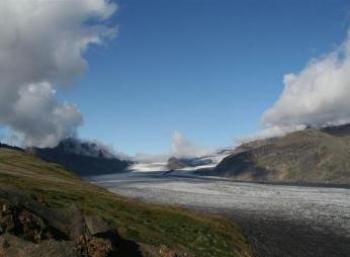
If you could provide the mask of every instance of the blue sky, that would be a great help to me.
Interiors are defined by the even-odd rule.
[[[274,103],[283,89],[283,76],[288,73],[299,71],[312,59],[330,51],[343,41],[346,36],[350,22],[350,2],[339,0],[285,0],[281,1],[273,0],[180,0],[176,1],[164,0],[118,0],[119,10],[111,22],[119,27],[118,37],[104,46],[92,46],[86,55],[89,66],[88,71],[80,78],[78,86],[60,92],[60,98],[77,104],[84,117],[84,125],[78,131],[83,138],[96,139],[109,143],[119,150],[132,154],[140,152],[158,153],[168,151],[172,133],[178,131],[197,144],[210,148],[231,145],[235,138],[253,133],[261,129],[260,120],[262,113]]]

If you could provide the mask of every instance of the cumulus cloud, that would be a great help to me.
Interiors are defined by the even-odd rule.
[[[207,149],[205,149],[194,144],[187,139],[180,133],[177,131],[175,131],[172,137],[171,148],[171,155],[178,158],[187,158],[200,157],[208,154],[211,152]]]
[[[59,102],[55,95],[56,90],[63,86],[68,84],[83,72],[87,65],[83,55],[90,44],[101,44],[104,39],[115,35],[115,29],[107,26],[105,21],[115,12],[117,6],[108,0],[1,0],[0,7],[0,124],[7,126],[24,140],[24,144],[28,146],[54,146],[62,139],[74,135],[78,126],[82,124],[82,116],[75,105]]]
[[[337,49],[328,54],[317,59],[312,60],[301,72],[295,74],[293,73],[285,75],[284,80],[284,90],[276,103],[268,110],[263,115],[262,122],[266,129],[271,132],[274,130],[284,131],[305,126],[312,126],[319,127],[331,125],[337,125],[350,122],[350,37],[348,37]]]

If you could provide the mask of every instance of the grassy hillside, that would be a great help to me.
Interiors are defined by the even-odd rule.
[[[343,184],[350,183],[350,131],[349,126],[342,126],[340,127],[327,128],[321,130],[312,128],[297,132],[292,133],[281,138],[277,138],[257,141],[245,144],[238,148],[235,153],[224,159],[217,167],[214,171],[207,173],[211,175],[225,176],[240,180],[257,181],[307,182],[316,183],[336,183]]]
[[[81,242],[81,235],[76,236],[83,216],[87,227],[101,227],[101,222],[105,222],[115,233],[114,238],[118,238],[118,250],[108,255],[102,255],[107,244],[101,244],[100,238],[90,240],[93,234],[90,228],[89,247],[83,246],[91,252],[85,256],[97,257],[112,256],[185,256],[209,257],[251,256],[251,249],[237,227],[233,224],[220,218],[205,216],[179,209],[146,204],[117,196],[91,184],[82,181],[58,165],[47,163],[29,154],[23,152],[0,148],[0,207],[3,206],[0,212],[0,256],[40,256],[60,256],[64,257],[83,256],[70,253],[64,254],[71,245],[72,251],[76,254],[77,245],[77,241]],[[12,229],[3,229],[10,226],[5,224],[6,210],[10,208],[5,206],[12,206],[10,219],[15,221]],[[123,253],[123,245],[134,245],[138,252],[131,255]],[[22,254],[17,251],[22,246],[31,249]],[[106,237],[107,233],[94,233],[97,235]],[[101,220],[92,224],[86,220]],[[98,247],[99,253],[92,254]],[[50,255],[48,249],[52,250]],[[61,248],[66,250],[56,250]]]

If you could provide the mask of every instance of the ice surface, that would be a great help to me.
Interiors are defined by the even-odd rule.
[[[318,187],[290,186],[232,182],[228,180],[215,178],[197,177],[191,175],[185,176],[165,176],[160,173],[132,173],[127,175],[115,175],[94,178],[95,183],[107,188],[111,191],[126,196],[141,199],[152,202],[167,204],[173,204],[197,208],[215,210],[219,212],[240,212],[259,215],[269,217],[280,217],[292,221],[301,221],[318,226],[326,227],[336,233],[350,236],[350,189]]]

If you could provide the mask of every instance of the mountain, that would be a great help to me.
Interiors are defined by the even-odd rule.
[[[215,167],[221,160],[233,152],[230,150],[224,149],[226,150],[222,150],[212,153],[212,154],[199,157],[185,158],[172,157],[168,159],[167,164],[167,169],[170,170],[194,170],[209,169]]]
[[[169,170],[177,170],[187,168],[195,168],[201,166],[210,165],[214,163],[215,162],[211,159],[206,157],[188,158],[180,158],[172,157],[168,159],[167,166]]]
[[[169,170],[173,170],[182,169],[189,166],[189,163],[188,165],[187,160],[180,159],[175,157],[170,157],[167,162],[167,169]]]
[[[316,128],[308,128],[302,131],[294,132],[283,137],[260,140],[244,144],[239,147],[231,154],[220,162],[215,169],[203,172],[201,174],[228,177],[236,180],[253,181],[289,182],[306,183],[323,183],[350,184],[350,125],[343,125],[324,128],[320,129]]]
[[[201,214],[173,207],[163,207],[121,197],[80,179],[59,165],[46,162],[27,152],[0,146],[0,256],[17,257],[131,257],[252,257],[250,246],[236,225],[222,218],[205,216]]]
[[[42,159],[51,162],[57,163],[72,171],[80,176],[92,176],[116,173],[126,172],[128,167],[131,163],[130,161],[122,160],[109,151],[106,147],[101,146],[93,142],[86,142],[71,138],[61,141],[59,145],[53,148],[33,148],[29,150]]]
[[[13,146],[6,144],[0,142],[0,148],[9,149],[20,151],[24,151],[25,150],[21,148],[16,146]]]

